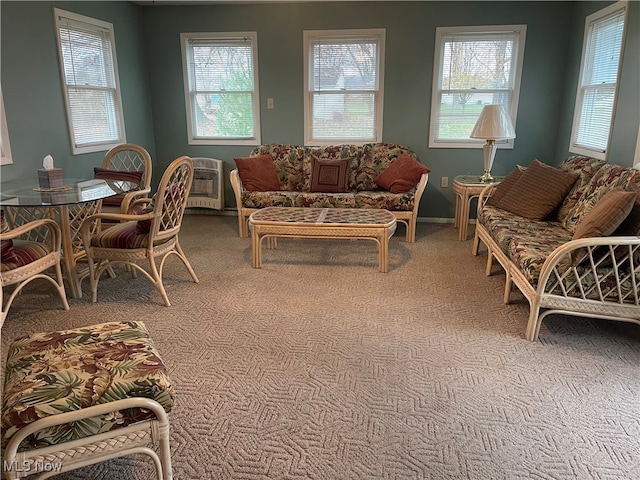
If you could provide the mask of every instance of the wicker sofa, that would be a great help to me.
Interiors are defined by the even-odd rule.
[[[401,145],[386,143],[371,143],[360,146],[346,145],[316,147],[276,144],[263,145],[256,148],[250,153],[250,157],[269,155],[272,157],[280,186],[278,190],[254,191],[247,189],[237,168],[230,173],[230,179],[234,192],[237,206],[240,237],[248,236],[247,220],[250,214],[259,209],[270,206],[291,207],[353,208],[374,208],[387,209],[393,213],[398,221],[406,224],[406,242],[414,242],[419,203],[428,180],[428,168],[422,167],[427,172],[417,175],[414,186],[407,186],[408,190],[398,193],[384,189],[373,181],[394,162],[399,159],[406,160],[407,156],[416,161],[416,154],[410,149]],[[312,187],[314,157],[325,160],[338,159],[351,159],[348,169],[345,191],[337,192],[315,191]]]
[[[504,209],[499,197],[496,202],[490,200],[493,195],[503,194],[502,200],[508,200],[504,195],[518,188],[520,178],[524,175],[521,169],[515,181],[510,175],[501,183],[512,183],[500,192],[500,184],[486,186],[479,199],[478,216],[472,253],[477,256],[481,242],[486,245],[488,252],[486,274],[490,276],[494,258],[506,272],[504,303],[509,303],[513,283],[529,302],[530,312],[525,337],[532,341],[537,340],[542,321],[548,314],[559,313],[594,318],[640,323],[640,171],[585,157],[574,156],[565,160],[557,169],[574,175],[575,182],[550,215],[540,220],[534,220]],[[612,201],[618,203],[617,208],[612,208]],[[627,198],[621,203],[614,199]]]

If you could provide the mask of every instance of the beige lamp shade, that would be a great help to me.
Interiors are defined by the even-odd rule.
[[[510,118],[504,109],[502,105],[486,105],[483,109],[470,135],[471,138],[490,139],[511,139],[516,137],[514,128]]]

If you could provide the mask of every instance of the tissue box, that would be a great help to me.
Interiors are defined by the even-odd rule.
[[[51,189],[60,188],[64,186],[63,172],[63,168],[55,168],[51,169],[39,169],[38,173],[39,187],[45,189]]]

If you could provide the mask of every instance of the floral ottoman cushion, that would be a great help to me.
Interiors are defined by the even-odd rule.
[[[6,366],[1,420],[3,449],[16,431],[41,418],[130,397],[145,397],[157,401],[169,413],[176,396],[163,362],[143,322],[126,322],[112,322],[70,330],[34,334],[16,339],[9,348]],[[21,445],[21,449],[43,447],[77,439],[119,428],[151,418],[153,414],[142,409],[135,408],[40,430],[32,435]]]

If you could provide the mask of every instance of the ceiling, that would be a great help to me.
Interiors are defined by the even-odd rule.
[[[273,3],[291,3],[327,1],[331,2],[360,1],[426,1],[424,0],[133,0],[132,3],[146,6],[187,5],[204,5],[227,4],[250,4]]]

